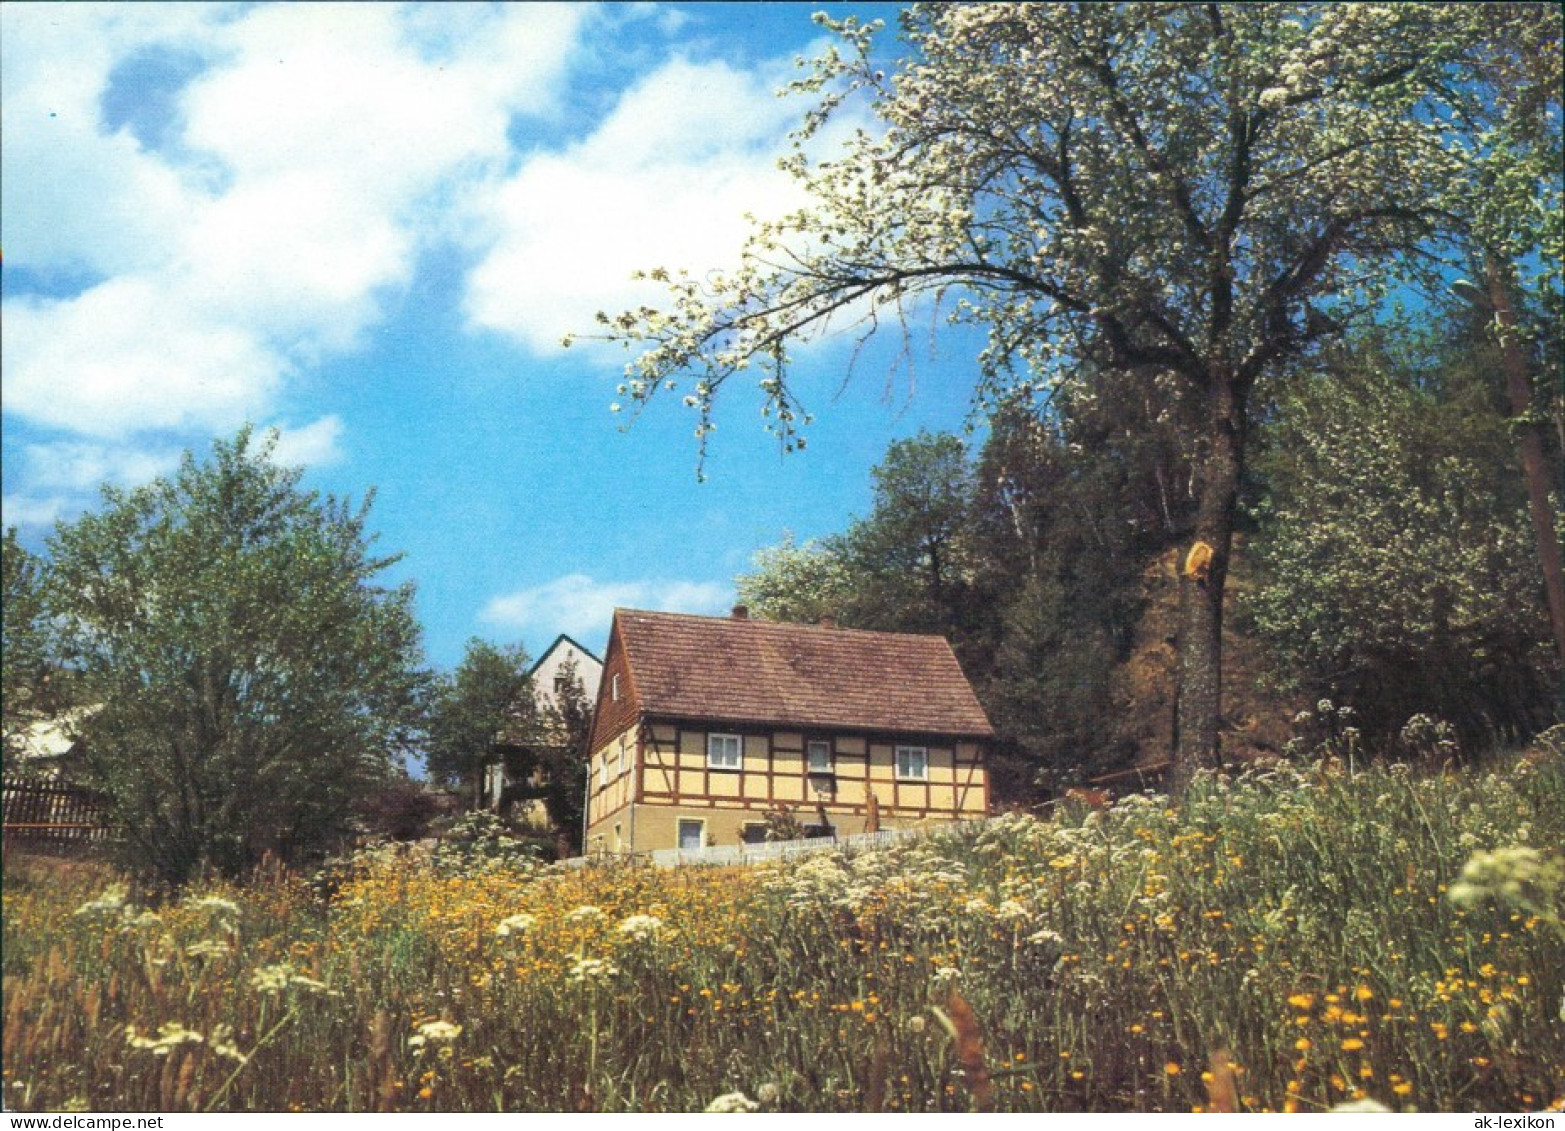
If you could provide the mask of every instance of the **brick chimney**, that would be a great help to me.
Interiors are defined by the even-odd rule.
[[[732,619],[741,621],[749,619],[749,611],[747,606],[742,604],[737,604],[732,607],[731,617]]]
[[[837,627],[837,622],[834,616],[827,615],[820,617],[818,623],[821,628],[833,629]]]

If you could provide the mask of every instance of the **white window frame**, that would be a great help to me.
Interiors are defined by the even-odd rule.
[[[683,841],[683,830],[686,825],[696,825],[699,830],[699,840],[698,849],[706,847],[706,821],[702,819],[681,817],[676,819],[676,848],[682,851],[686,850]]]
[[[707,768],[734,771],[743,769],[743,739],[741,735],[715,732],[707,734]],[[731,744],[731,749],[718,749]]]
[[[620,738],[619,767],[619,775],[623,776],[629,771],[629,745],[625,735]]]
[[[897,781],[928,781],[929,757],[928,746],[896,745],[894,753],[895,775]],[[916,773],[913,761],[914,757],[918,759]]]
[[[611,678],[611,700],[617,703],[620,699],[620,674],[614,673]]]
[[[829,774],[834,773],[834,754],[831,742],[827,740],[806,740],[806,767],[808,772],[812,774]],[[815,760],[815,753],[824,750],[824,763],[818,765]]]

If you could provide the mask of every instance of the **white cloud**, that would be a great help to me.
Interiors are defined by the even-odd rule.
[[[278,428],[278,440],[272,456],[274,462],[282,466],[301,466],[320,467],[340,462],[345,457],[340,443],[344,429],[341,419],[335,415],[328,415],[300,428]]]
[[[0,222],[6,254],[12,265],[84,271],[104,275],[166,261],[181,221],[188,215],[192,191],[181,171],[144,153],[129,132],[102,133],[99,102],[114,64],[144,44],[175,41],[204,49],[225,17],[221,5],[108,4],[0,4],[0,104],[4,118],[5,160],[0,165],[0,194],[6,202]]]
[[[61,495],[40,496],[36,495],[6,495],[0,502],[0,519],[6,527],[31,528],[47,528],[76,509],[79,505],[77,500]]]
[[[663,288],[631,281],[632,272],[656,266],[702,270],[733,261],[748,229],[745,213],[773,217],[803,204],[802,190],[775,166],[790,128],[798,123],[799,107],[773,93],[789,73],[779,66],[768,72],[741,72],[725,64],[673,60],[630,89],[591,138],[561,153],[538,155],[475,206],[497,228],[493,245],[468,278],[467,312],[472,325],[503,332],[538,352],[556,350],[564,333],[591,331],[597,310],[613,312],[661,297]]]
[[[716,615],[729,609],[734,595],[731,585],[677,580],[598,581],[586,574],[570,574],[531,588],[495,598],[482,609],[479,619],[490,625],[547,640],[562,632],[581,640],[606,636],[615,607]]]
[[[4,523],[24,527],[47,527],[59,520],[74,516],[96,504],[101,486],[136,487],[176,470],[182,455],[181,448],[164,443],[128,444],[92,439],[26,443],[7,453],[7,469],[23,487],[4,497]]]
[[[105,282],[72,299],[54,301],[25,298],[5,301],[0,319],[0,348],[5,358],[5,410],[38,422],[87,436],[124,437],[139,430],[170,427],[225,431],[264,410],[287,371],[287,362],[250,328],[220,319],[208,319],[183,300],[182,288],[164,279],[128,274]]]
[[[509,157],[508,129],[514,116],[548,114],[556,106],[568,59],[591,12],[573,5],[440,6],[439,11],[388,5],[297,4],[234,8],[209,5],[4,5],[5,247],[12,267],[88,279],[75,295],[12,297],[3,302],[6,412],[71,432],[118,439],[147,429],[225,430],[273,412],[297,373],[327,356],[356,348],[381,315],[385,296],[408,286],[421,244],[450,233],[428,210],[456,181],[494,175]],[[179,94],[175,152],[148,150],[127,130],[104,133],[100,103],[117,63],[153,47],[196,55],[206,66]]]
[[[142,485],[177,468],[182,454],[178,448],[155,450],[80,441],[57,441],[26,445],[21,454],[27,469],[29,483],[36,490],[59,490],[78,494],[92,492],[106,484],[129,487]]]

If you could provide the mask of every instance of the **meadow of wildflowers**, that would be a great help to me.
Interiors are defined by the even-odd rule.
[[[1555,755],[1487,770],[1429,774],[1399,766],[1285,765],[1233,779],[1206,775],[1180,803],[1149,794],[1100,810],[1064,808],[1044,820],[1021,815],[849,857],[829,854],[758,869],[547,868],[502,855],[421,862],[388,852],[364,854],[325,885],[269,874],[242,888],[208,885],[162,901],[137,897],[100,870],[9,860],[4,893],[4,1091],[11,1110],[608,1110],[1321,1110],[1358,1099],[1417,1110],[1536,1110],[1561,1103],[1565,1088],[1565,770]]]

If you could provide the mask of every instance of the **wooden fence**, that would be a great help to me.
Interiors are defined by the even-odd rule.
[[[81,787],[59,782],[7,778],[3,783],[3,814],[0,818],[5,852],[14,849],[67,853],[86,850],[110,840],[113,831],[107,820],[106,807],[101,797]]]

